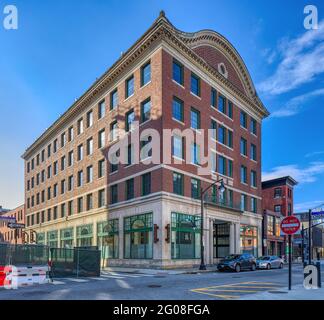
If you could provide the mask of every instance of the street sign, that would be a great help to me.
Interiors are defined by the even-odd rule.
[[[25,224],[13,223],[8,223],[8,228],[13,229],[23,229],[25,228]]]
[[[297,217],[293,216],[288,216],[281,221],[281,229],[284,234],[289,235],[295,234],[300,228],[300,221]]]
[[[0,216],[0,221],[11,223],[15,223],[16,222],[16,218],[12,217]]]
[[[324,211],[314,211],[313,213],[312,211],[312,216],[319,216],[324,215]]]

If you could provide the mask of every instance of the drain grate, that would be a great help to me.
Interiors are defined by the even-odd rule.
[[[159,288],[163,286],[159,285],[156,285],[152,284],[154,285],[148,285],[149,288]]]

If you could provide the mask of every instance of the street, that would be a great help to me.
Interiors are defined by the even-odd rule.
[[[266,292],[282,294],[283,300],[287,291],[288,275],[288,270],[286,266],[284,269],[262,270],[242,272],[240,273],[222,272],[215,272],[191,274],[167,274],[167,272],[155,275],[151,274],[141,274],[118,272],[103,272],[101,277],[95,278],[72,278],[56,279],[53,283],[44,285],[22,288],[18,290],[10,290],[0,289],[0,300],[88,300],[207,300],[227,300],[244,298],[248,298],[248,294],[254,294],[258,292]],[[295,265],[293,268],[293,285],[301,285],[303,282],[303,270],[301,265]]]

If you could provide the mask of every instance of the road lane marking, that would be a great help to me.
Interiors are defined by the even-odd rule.
[[[107,281],[108,279],[107,278],[97,277],[91,277],[88,279],[90,279],[98,281]]]
[[[117,276],[107,275],[102,275],[101,277],[105,278],[120,279],[124,279],[124,277]]]
[[[238,296],[222,295],[214,294],[206,292],[198,292],[194,290],[191,290],[191,291],[196,293],[208,295],[214,297],[220,298],[228,300],[231,299],[236,299],[240,297]]]
[[[65,278],[66,280],[80,283],[88,282],[89,280],[82,279],[76,278]]]

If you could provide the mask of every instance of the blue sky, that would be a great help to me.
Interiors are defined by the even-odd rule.
[[[304,8],[308,1],[254,1],[220,0],[216,1],[166,0],[109,1],[105,0],[38,0],[18,1],[0,0],[0,151],[0,205],[13,208],[23,203],[23,161],[20,157],[26,148],[61,114],[110,66],[117,60],[121,52],[127,50],[149,27],[162,9],[173,24],[181,30],[191,32],[206,28],[216,30],[229,39],[239,52],[247,65],[260,97],[272,114],[263,124],[263,171],[266,178],[290,174],[300,182],[295,192],[296,211],[304,210],[324,202],[324,142],[322,129],[324,117],[324,23],[324,3],[319,0],[311,2],[318,7],[319,30],[308,31],[303,27]],[[19,17],[19,29],[9,31],[2,28],[3,8],[8,4],[17,5]]]

